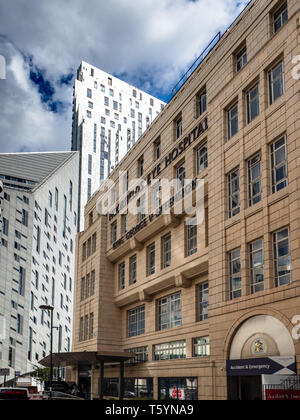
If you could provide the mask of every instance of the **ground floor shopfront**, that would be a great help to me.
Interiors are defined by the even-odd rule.
[[[92,399],[113,398],[163,400],[225,400],[300,399],[300,339],[293,334],[294,325],[291,321],[296,309],[300,310],[299,296],[289,301],[290,305],[287,310],[279,312],[279,303],[276,309],[266,308],[247,309],[242,312],[210,317],[210,348],[207,357],[187,357],[180,352],[180,358],[173,357],[168,360],[153,360],[153,347],[148,343],[148,360],[132,365],[132,353],[122,353],[108,357],[98,352],[86,352],[66,354],[60,353],[54,360],[57,366],[68,366],[68,380],[76,383],[85,390],[87,398]],[[188,335],[178,338],[189,343]]]

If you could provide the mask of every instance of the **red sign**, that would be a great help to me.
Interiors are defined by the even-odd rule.
[[[291,390],[273,389],[267,389],[266,392],[266,400],[300,400],[300,390]]]

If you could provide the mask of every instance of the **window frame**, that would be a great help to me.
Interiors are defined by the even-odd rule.
[[[204,282],[197,285],[197,322],[202,322],[207,320],[208,318],[208,308],[207,310],[209,303],[209,285],[208,281]],[[207,299],[205,299],[205,296],[207,296]]]
[[[196,337],[192,339],[192,345],[193,353],[193,357],[196,358],[210,357],[210,337],[208,336],[205,336],[201,337]],[[195,350],[200,348],[201,349],[200,353]],[[198,340],[198,342],[195,341]],[[202,351],[203,348],[204,351]]]
[[[229,258],[229,284],[230,300],[234,300],[241,297],[242,295],[242,279],[241,252],[241,248],[237,248],[234,250],[230,251],[228,256]],[[240,288],[233,287],[234,278],[239,279],[240,284]],[[239,261],[239,271],[235,272],[234,273],[233,266],[235,262],[236,262]],[[234,256],[235,253],[238,253],[238,255]]]
[[[196,150],[196,174],[198,175],[202,172],[208,168],[208,152],[207,141],[203,141]],[[201,153],[204,148],[206,152],[202,153]],[[201,162],[202,159],[202,164]]]
[[[170,329],[176,328],[182,326],[182,296],[181,291],[173,294],[163,297],[157,300],[157,331],[164,331]]]
[[[162,261],[161,268],[164,269],[171,267],[172,255],[172,237],[171,232],[169,232],[161,238]]]
[[[235,55],[235,73],[237,74],[246,66],[248,62],[247,51],[247,47],[245,44],[243,47],[239,49]],[[239,66],[240,64],[240,68]]]
[[[268,84],[269,100],[269,104],[270,106],[274,104],[277,100],[285,94],[285,68],[283,59],[282,59],[274,65],[269,69],[268,74]],[[274,85],[280,78],[281,76],[281,94],[275,97],[274,92]],[[274,74],[276,71],[282,65],[282,69],[279,77],[278,75],[274,80]]]
[[[256,118],[260,115],[260,95],[259,82],[257,83],[247,90],[246,95],[246,110],[247,124],[249,124]],[[258,102],[258,112],[256,115],[252,116],[252,111],[251,113],[252,108],[251,105],[256,99]],[[251,99],[251,93],[256,89],[257,89],[257,93],[255,97]]]
[[[239,131],[239,110],[238,101],[228,108],[227,113],[227,140],[229,140],[235,136]],[[236,131],[233,130],[233,128],[232,124],[235,119],[237,122],[237,124]],[[232,114],[235,108],[236,108],[236,112],[233,114]]]
[[[155,274],[156,268],[156,249],[155,242],[154,242],[148,246],[147,247],[147,255],[146,274],[147,276],[151,276]]]
[[[247,161],[248,181],[248,206],[251,207],[256,204],[262,201],[262,168],[261,155],[262,154],[258,153]],[[255,194],[253,194],[253,188],[256,183],[260,183],[260,189],[259,193]],[[255,169],[259,164],[259,177],[257,178],[253,178],[253,169]],[[255,159],[260,159],[256,162],[255,163]]]
[[[128,338],[140,336],[145,334],[145,305],[142,305],[135,308],[133,308],[127,311],[127,334]],[[133,322],[132,320],[131,318],[133,318]],[[135,326],[135,328],[131,328]]]
[[[137,254],[134,255],[129,258],[129,284],[132,285],[133,285],[137,283]]]
[[[250,290],[251,294],[254,294],[258,292],[264,291],[264,282],[265,278],[264,273],[264,242],[263,238],[261,238],[254,241],[249,244],[249,260],[250,282]],[[263,271],[263,275],[262,273],[263,280],[261,281],[255,281],[255,273],[257,269],[262,269]],[[256,253],[257,255],[260,251],[262,254],[262,259],[261,263],[256,266],[254,262],[255,260],[254,258]],[[261,243],[261,246],[259,247],[259,243]],[[257,245],[257,248],[255,249],[255,245]]]
[[[185,223],[186,237],[186,257],[190,257],[198,252],[198,232],[197,217],[195,216],[188,219],[187,218]],[[187,220],[196,220],[196,223],[187,223],[186,224]]]
[[[118,287],[119,291],[121,291],[125,289],[126,284],[126,267],[125,262],[123,262],[118,265]]]
[[[228,217],[231,218],[239,214],[240,214],[241,209],[240,194],[240,170],[241,169],[237,168],[236,169],[230,172],[227,176],[228,201]],[[238,197],[238,204],[235,208],[237,210],[232,210],[234,209],[233,205],[233,199],[234,197]],[[235,191],[233,191],[233,182],[237,179],[238,181],[238,189]],[[235,174],[237,174],[234,179],[231,177]]]
[[[286,1],[284,4],[282,4],[277,10],[276,9],[272,15],[272,26],[274,35],[278,33],[278,32],[287,22],[289,18],[288,15],[288,5]],[[280,25],[276,30],[276,20],[277,22],[280,17]],[[287,16],[285,21],[284,22],[283,15],[285,11],[287,15]]]
[[[292,282],[292,271],[291,267],[292,263],[291,258],[291,250],[290,231],[290,227],[285,227],[273,233],[273,246],[274,268],[274,286],[277,288],[283,286],[290,285]],[[280,259],[285,259],[283,258],[288,258],[290,268],[287,274],[279,275]],[[288,254],[283,255],[279,256],[279,251],[278,253],[279,244],[287,240],[288,242]],[[278,239],[278,235],[282,234],[287,230],[287,236],[282,238],[283,239]],[[289,277],[289,281],[281,283],[281,277]]]
[[[270,144],[271,171],[271,188],[272,194],[280,191],[285,188],[289,185],[288,174],[288,158],[287,141],[287,137],[288,136],[284,135],[279,138]],[[281,182],[276,182],[276,171],[283,167],[285,167],[285,172],[286,176],[279,181]],[[276,165],[276,153],[283,148],[284,152],[285,159]],[[283,139],[283,144],[279,146],[275,149],[276,144],[280,143]],[[281,187],[280,186],[281,184],[285,184]]]

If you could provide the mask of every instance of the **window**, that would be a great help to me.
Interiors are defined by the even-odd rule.
[[[286,285],[291,283],[291,266],[290,247],[289,232],[289,228],[287,228],[277,232],[273,234],[274,258],[275,283],[275,287],[280,287],[278,286]]]
[[[49,191],[48,202],[50,208],[52,208],[52,204],[53,200],[51,191]]]
[[[167,235],[162,238],[162,270],[171,266],[171,233],[168,233]]]
[[[84,321],[83,317],[80,318],[79,331],[79,342],[82,342],[84,338]]]
[[[91,197],[91,182],[92,182],[90,178],[88,178],[87,194],[87,200],[89,201]]]
[[[186,221],[186,256],[190,256],[196,253],[197,253],[197,219],[195,216],[194,218],[188,219]]]
[[[145,194],[143,194],[141,198],[137,200],[138,212],[138,222],[141,222],[146,216],[146,202]]]
[[[141,306],[134,309],[128,311],[128,337],[133,337],[141,335],[145,333],[145,306]]]
[[[248,124],[252,121],[258,116],[260,112],[259,93],[259,85],[257,84],[256,86],[249,90],[246,94],[247,114],[247,122]]]
[[[154,274],[155,272],[155,243],[154,243],[147,247],[147,275],[149,276]]]
[[[185,170],[185,165],[183,164],[176,169],[177,190],[178,191],[179,191],[184,187],[185,183],[185,179],[186,175]]]
[[[134,355],[132,359],[130,359],[126,362],[125,363],[133,365],[131,364],[134,364],[143,363],[148,361],[148,347],[146,346],[142,347],[135,348],[127,349],[126,348],[125,352],[133,353]]]
[[[84,300],[86,296],[86,288],[85,277],[81,279],[81,300]]]
[[[22,212],[22,224],[27,227],[28,227],[28,211],[27,211],[23,209]]]
[[[268,75],[269,85],[269,100],[271,106],[279,97],[281,97],[284,93],[284,66],[283,62],[281,62],[275,66],[270,70]]]
[[[135,255],[131,257],[129,261],[129,277],[130,285],[135,284],[137,280],[136,278],[137,262],[137,256]]]
[[[92,175],[92,155],[88,155],[88,174],[91,175]]]
[[[152,106],[154,106],[154,102],[153,98],[150,98],[150,106],[154,107]]]
[[[111,226],[111,240],[112,244],[116,242],[117,238],[117,222],[114,222]]]
[[[193,338],[193,357],[209,357],[210,355],[210,338],[208,337],[201,337],[199,338]]]
[[[39,226],[37,226],[36,229],[37,229],[36,244],[36,252],[39,253],[40,253],[40,249],[41,235],[41,230]]]
[[[288,181],[287,158],[286,138],[285,136],[274,142],[271,146],[271,165],[272,177],[271,175],[272,183],[272,193],[276,193],[284,188],[288,185]]]
[[[109,95],[113,97],[114,97],[114,90],[113,89],[109,89]]]
[[[154,142],[154,159],[155,161],[159,159],[160,159],[161,155],[161,140],[159,139]]]
[[[88,259],[91,255],[91,238],[89,238],[87,242],[87,257]]]
[[[19,290],[18,290],[20,295],[23,296],[25,295],[25,286],[26,270],[22,267],[20,267],[19,270]]]
[[[126,215],[122,215],[121,217],[121,221],[122,227],[121,225],[122,231],[122,235],[125,235],[127,232],[127,215],[125,214]]]
[[[247,63],[247,50],[245,46],[243,49],[239,51],[236,55],[236,73],[238,73]]]
[[[92,118],[92,113],[91,112],[87,110],[87,116],[88,118]]]
[[[89,325],[89,339],[92,339],[94,335],[94,314],[92,313],[90,314]]]
[[[197,175],[208,167],[208,160],[207,147],[207,143],[206,143],[202,145],[201,145],[199,149],[196,152],[197,174]]]
[[[90,294],[91,296],[94,295],[95,291],[95,271],[94,269],[91,273],[90,291]],[[71,289],[70,290],[71,292]]]
[[[67,198],[64,194],[64,198],[63,215],[63,230],[62,234],[64,238],[66,237],[67,227]]]
[[[228,140],[232,138],[238,131],[238,104],[236,103],[235,105],[228,110],[227,115],[228,135]]]
[[[230,278],[230,299],[232,300],[236,298],[238,298],[242,296],[242,285],[241,270],[241,266],[240,249],[235,250],[229,253]]]
[[[73,185],[72,181],[70,181],[69,186],[69,208],[70,212],[72,211],[73,199]]]
[[[109,98],[108,97],[104,97],[104,105],[108,107],[109,105]]]
[[[151,188],[151,211],[158,213],[161,205],[161,188],[160,181],[156,181],[155,184],[153,181],[152,185],[153,185]]]
[[[92,254],[96,252],[97,239],[97,235],[95,232],[92,236]]]
[[[196,116],[197,118],[203,114],[207,109],[207,94],[205,90],[201,92],[196,96]]]
[[[157,360],[165,360],[178,359],[182,359],[186,358],[186,341],[184,340],[180,340],[182,341],[177,341],[168,343],[160,344],[154,346],[154,359]]]
[[[91,89],[87,89],[87,97],[91,99],[92,97],[92,90]]]
[[[176,140],[180,138],[181,137],[183,132],[182,117],[180,117],[175,120],[175,138]]]
[[[256,155],[256,156],[249,160],[248,163],[248,191],[249,205],[250,207],[255,204],[261,201],[262,197],[261,175],[261,157],[260,155]]]
[[[144,158],[143,156],[139,158],[138,163],[138,176],[141,177],[143,176],[144,172]]]
[[[112,86],[112,78],[108,78],[108,85],[111,86]]]
[[[208,313],[209,293],[209,287],[208,283],[202,283],[204,284],[200,284],[197,286],[198,290],[198,311],[197,318],[199,322],[201,322],[208,319]]]
[[[8,236],[9,228],[9,223],[8,219],[7,219],[3,217],[2,224],[2,231],[3,235]]]
[[[85,342],[88,338],[88,334],[89,328],[88,330],[89,320],[89,316],[87,315],[85,315],[84,320],[84,330],[83,335]]]
[[[230,218],[240,213],[240,191],[239,172],[239,168],[228,175],[228,187],[229,209],[229,218]]]
[[[17,333],[21,335],[23,334],[23,316],[19,314],[17,316]],[[43,314],[43,311],[42,312]]]
[[[121,290],[125,289],[125,262],[119,264],[119,290]]]
[[[249,246],[250,256],[250,276],[251,294],[253,294],[264,290],[264,258],[263,239],[251,243]]]
[[[176,327],[181,326],[182,321],[181,312],[181,293],[176,293],[176,294],[168,296],[158,300],[158,329],[159,331]]]
[[[87,246],[86,241],[83,245],[82,250],[82,261],[85,261],[87,257]]]
[[[168,378],[158,378],[158,400],[180,401],[185,400],[189,401],[198,399],[198,378],[188,377],[182,377],[178,378],[174,377]]]
[[[55,188],[55,210],[58,211],[58,205],[59,195],[58,190],[59,189]]]
[[[274,29],[274,33],[277,33],[280,28],[288,21],[288,14],[287,3],[285,3],[279,10],[274,13],[273,18]]]

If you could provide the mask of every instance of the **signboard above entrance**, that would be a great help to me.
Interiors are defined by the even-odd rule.
[[[227,360],[227,376],[249,376],[272,375],[276,374],[279,375],[292,375],[296,374],[296,369],[295,356],[288,356],[284,357],[257,358],[250,359],[234,360]]]

